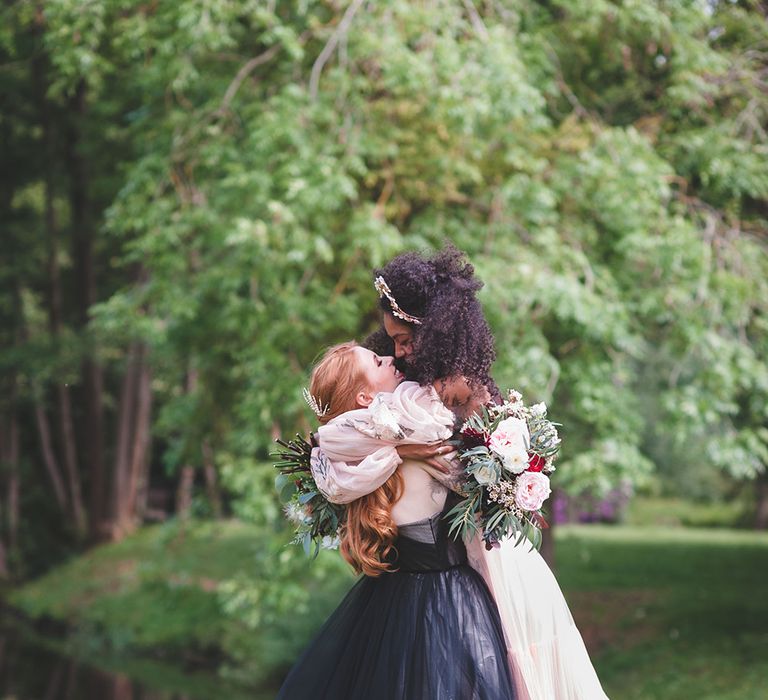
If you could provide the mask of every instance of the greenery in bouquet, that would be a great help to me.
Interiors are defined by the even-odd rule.
[[[345,519],[346,506],[332,503],[325,498],[318,488],[312,475],[310,464],[312,444],[297,434],[294,440],[286,441],[279,439],[275,441],[283,448],[271,455],[276,461],[275,466],[280,472],[276,479],[276,485],[286,518],[295,526],[294,544],[301,544],[308,555],[316,556],[321,549],[335,549],[339,543],[338,532]]]
[[[525,407],[519,392],[510,389],[507,401],[500,405],[484,407],[482,413],[473,415],[462,425],[457,442],[458,456],[467,477],[462,489],[465,498],[447,514],[450,523],[450,534],[456,538],[480,531],[488,549],[508,537],[517,537],[517,545],[527,537],[537,549],[541,543],[541,528],[548,527],[540,509],[551,493],[549,476],[555,469],[554,464],[561,442],[555,423],[547,419],[547,406],[543,403]]]

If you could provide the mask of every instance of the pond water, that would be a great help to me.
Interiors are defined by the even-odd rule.
[[[0,700],[246,700],[266,700],[274,698],[274,692],[236,686],[225,681],[213,671],[190,670],[166,663],[132,657],[103,656],[95,653],[85,655],[81,650],[77,655],[69,653],[63,640],[45,636],[8,612],[0,609]]]

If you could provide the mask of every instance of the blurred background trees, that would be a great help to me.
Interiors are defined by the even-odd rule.
[[[121,537],[142,522],[170,514],[237,515],[268,524],[279,520],[267,455],[274,436],[312,427],[299,393],[312,360],[327,343],[364,335],[378,322],[370,270],[403,249],[436,249],[447,239],[466,251],[486,284],[482,298],[497,338],[496,381],[551,404],[566,433],[556,486],[578,499],[644,484],[669,494],[717,500],[748,490],[754,525],[768,524],[768,239],[768,27],[765,4],[754,0],[681,2],[554,0],[334,2],[51,0],[3,4],[0,37],[2,284],[0,291],[2,390],[0,394],[0,570],[19,576],[35,572],[88,541]]]

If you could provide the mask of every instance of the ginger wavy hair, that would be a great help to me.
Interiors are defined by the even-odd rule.
[[[357,572],[373,577],[392,570],[386,559],[394,550],[394,544],[398,531],[391,514],[392,505],[401,497],[403,489],[403,478],[398,470],[381,486],[373,492],[356,500],[348,505],[345,523],[342,528],[340,550],[343,556]],[[322,407],[328,406],[328,412],[318,420],[323,424],[348,411],[359,408],[356,398],[358,392],[367,388],[364,370],[356,360],[354,349],[359,346],[355,341],[349,341],[329,348],[313,369],[310,380],[310,392]]]

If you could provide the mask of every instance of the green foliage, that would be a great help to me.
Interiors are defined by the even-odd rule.
[[[19,590],[11,600],[33,616],[45,615],[75,623],[82,631],[76,647],[92,661],[102,662],[105,642],[120,643],[135,656],[115,659],[111,666],[131,676],[153,678],[139,668],[141,655],[153,651],[200,648],[200,643],[213,644],[228,656],[227,676],[259,686],[276,687],[294,656],[352,581],[336,557],[321,555],[311,567],[300,550],[284,546],[285,536],[274,537],[262,528],[235,523],[190,523],[176,523],[150,528],[120,543],[103,546]],[[768,540],[764,534],[674,527],[674,522],[659,522],[657,527],[558,527],[558,576],[607,692],[613,698],[722,697],[743,700],[759,697],[765,672],[765,596],[743,594],[761,590],[768,570]],[[97,627],[93,610],[99,610]]]
[[[732,528],[749,527],[749,512],[751,508],[742,495],[742,498],[733,498],[726,502],[696,502],[677,498],[642,496],[635,497],[628,505],[623,522],[631,526],[702,527]]]
[[[621,480],[642,484],[652,469],[686,489],[705,463],[737,479],[751,479],[766,469],[768,387],[768,260],[765,237],[768,184],[767,100],[764,88],[768,30],[762,5],[755,2],[520,2],[462,3],[443,0],[426,5],[398,0],[364,4],[342,28],[344,6],[324,0],[267,4],[253,0],[162,2],[51,0],[40,18],[29,3],[8,3],[2,9],[2,93],[22,96],[4,112],[2,127],[18,170],[4,180],[0,206],[9,223],[0,311],[6,328],[0,366],[14,368],[25,419],[31,425],[30,398],[48,395],[55,379],[76,377],[81,357],[96,354],[108,369],[106,405],[113,407],[129,341],[140,338],[151,348],[156,473],[200,462],[201,444],[209,445],[224,481],[241,496],[234,510],[258,522],[273,522],[278,510],[263,465],[275,436],[312,428],[299,393],[312,361],[326,344],[368,333],[377,323],[370,270],[403,249],[433,249],[447,238],[466,250],[486,284],[482,298],[497,339],[496,381],[552,405],[564,426],[564,450],[555,485],[572,492],[605,492]],[[54,343],[45,325],[46,261],[43,184],[50,170],[64,234],[73,237],[66,193],[71,179],[63,154],[49,166],[40,110],[31,88],[36,56],[45,56],[47,110],[62,150],[76,95],[86,93],[81,151],[93,175],[90,215],[97,224],[100,300],[86,329],[65,313],[65,330]],[[23,290],[22,324],[32,331],[21,340],[13,287]],[[71,256],[60,254],[65,281],[73,285]]]
[[[339,532],[346,517],[346,506],[329,502],[318,488],[311,470],[312,444],[297,434],[293,440],[286,441],[278,438],[279,449],[270,456],[276,460],[274,466],[279,472],[275,480],[275,485],[279,498],[295,527],[294,544],[301,544],[306,554],[316,558],[321,548],[336,549],[339,544]]]
[[[224,654],[230,677],[257,683],[285,670],[308,638],[332,609],[351,582],[350,570],[335,553],[322,552],[311,565],[300,548],[288,546],[288,533],[234,521],[212,523],[187,521],[148,528],[118,544],[104,545],[12,593],[10,601],[32,617],[50,617],[73,624],[75,648],[117,652],[159,652],[189,659],[201,654]]]
[[[634,700],[699,697],[750,700],[761,696],[768,667],[765,662],[767,648],[762,621],[767,613],[765,596],[744,594],[761,589],[768,571],[768,538],[763,534],[722,530],[694,530],[682,528],[578,527],[564,526],[558,534],[558,575],[583,636],[599,643],[595,665],[608,697]]]

